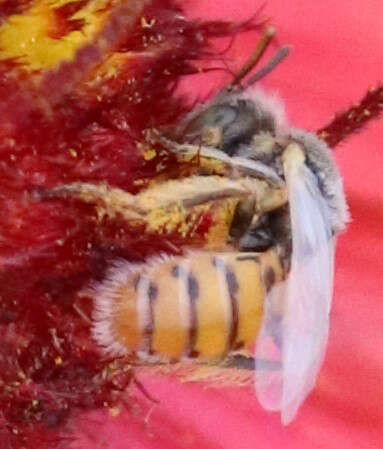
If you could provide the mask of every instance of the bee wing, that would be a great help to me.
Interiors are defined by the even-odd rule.
[[[284,163],[285,176],[287,181],[292,235],[292,248],[291,269],[287,280],[281,285],[274,288],[266,300],[265,317],[256,351],[256,358],[273,356],[279,358],[281,365],[279,370],[272,372],[262,371],[261,365],[256,373],[256,392],[261,403],[266,409],[280,410],[282,423],[286,425],[293,420],[300,406],[314,386],[324,356],[328,333],[333,281],[333,266],[335,239],[332,235],[330,226],[328,205],[320,190],[315,176],[302,160],[297,161],[295,157],[286,157]],[[283,303],[283,314],[277,315],[275,305]],[[274,340],[271,345],[270,338]]]

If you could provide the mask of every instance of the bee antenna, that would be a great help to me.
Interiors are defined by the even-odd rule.
[[[274,70],[290,53],[290,47],[285,46],[280,48],[270,61],[266,65],[253,75],[250,78],[247,83],[246,88],[254,84]]]
[[[254,68],[261,58],[274,36],[276,32],[274,27],[270,26],[266,28],[266,29],[258,42],[254,52],[252,55],[239,72],[234,78],[234,79],[227,88],[229,90],[233,89],[240,84],[240,81]]]

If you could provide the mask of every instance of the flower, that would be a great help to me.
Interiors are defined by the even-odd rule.
[[[171,124],[189,107],[184,101],[171,100],[175,85],[167,79],[171,62],[174,76],[195,71],[194,58],[206,58],[204,44],[211,35],[227,35],[228,28],[217,22],[186,22],[171,1],[160,1],[137,14],[136,34],[128,30],[128,41],[118,26],[112,27],[113,33],[105,33],[107,49],[96,38],[67,66],[48,60],[51,70],[26,63],[19,54],[7,55],[0,78],[2,101],[0,188],[3,213],[0,222],[1,249],[0,258],[1,293],[0,330],[2,336],[0,441],[15,447],[41,445],[92,449],[100,446],[173,448],[216,447],[359,447],[380,448],[382,444],[383,408],[381,380],[383,357],[379,348],[382,340],[381,267],[380,209],[383,203],[379,187],[383,154],[377,150],[382,135],[378,121],[362,134],[352,137],[335,151],[343,175],[353,218],[348,231],[339,241],[330,339],[327,356],[317,386],[290,427],[282,429],[278,417],[261,410],[251,388],[212,389],[200,384],[180,384],[178,379],[147,375],[138,378],[158,402],[157,406],[138,389],[124,410],[115,404],[120,392],[134,379],[132,370],[100,359],[89,334],[90,305],[78,293],[90,278],[101,278],[108,259],[118,256],[141,258],[164,249],[166,243],[163,239],[140,238],[121,222],[113,222],[101,216],[101,227],[93,226],[99,218],[92,207],[73,201],[39,201],[44,189],[73,181],[106,181],[131,192],[141,189],[133,181],[153,179],[158,160],[141,158],[135,147],[148,116],[148,104],[153,105],[150,115],[157,126]],[[381,77],[377,60],[381,50],[378,20],[382,5],[365,5],[362,10],[357,0],[336,3],[326,0],[314,6],[302,0],[288,6],[280,0],[272,0],[264,11],[278,28],[278,39],[295,47],[290,59],[263,82],[266,89],[277,91],[284,100],[292,124],[316,130],[329,122],[333,113],[346,107]],[[192,18],[244,20],[255,12],[252,0],[241,0],[240,5],[224,0],[219,3],[193,2],[185,4]],[[72,2],[80,9],[61,9],[54,18],[60,38],[86,26],[80,12],[87,2]],[[180,83],[190,97],[205,97],[225,76],[217,72]],[[240,35],[229,52],[231,69],[239,68],[253,46],[254,34]],[[159,16],[171,51],[161,42],[142,39],[142,32],[155,33]],[[107,67],[99,63],[117,41],[120,50]],[[31,2],[18,2],[16,10],[2,10],[2,17],[31,8]],[[117,24],[129,19],[117,5],[114,10]],[[139,95],[135,83],[130,90],[128,81],[142,74]],[[172,158],[167,159],[163,171],[175,168]],[[155,50],[155,61],[148,59],[147,46]]]

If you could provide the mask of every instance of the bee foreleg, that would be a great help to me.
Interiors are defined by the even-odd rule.
[[[284,183],[282,179],[274,169],[261,162],[252,160],[244,157],[231,157],[217,148],[201,145],[185,143],[181,144],[160,136],[158,138],[159,142],[176,155],[181,160],[192,160],[197,154],[202,159],[213,160],[224,164],[231,174],[237,172],[239,176],[251,176],[256,178],[263,179],[274,186],[282,186]]]
[[[144,212],[138,205],[136,201],[136,196],[118,188],[113,188],[104,183],[102,184],[95,184],[78,182],[70,184],[64,184],[43,192],[39,192],[39,199],[70,198],[77,199],[87,203],[96,205],[98,213],[101,217],[105,215],[113,217],[118,214],[123,216],[127,219],[142,220]]]
[[[166,181],[152,186],[134,195],[119,188],[109,186],[104,184],[76,183],[58,186],[39,195],[40,198],[72,198],[96,205],[100,215],[107,215],[113,217],[118,214],[129,220],[145,220],[146,215],[155,210],[176,207],[190,208],[213,201],[235,198],[255,197],[261,201],[265,195],[268,195],[268,190],[262,181],[249,178],[242,178],[235,180],[226,177],[214,176],[194,176],[186,178]],[[283,191],[278,190],[277,195],[278,200],[285,198]]]

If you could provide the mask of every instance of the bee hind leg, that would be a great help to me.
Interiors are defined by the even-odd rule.
[[[276,361],[256,358],[252,357],[248,357],[244,355],[239,354],[229,357],[225,363],[225,367],[230,368],[235,368],[237,369],[254,371],[256,366],[260,369],[271,371],[275,371],[280,370],[281,366],[280,362]]]

